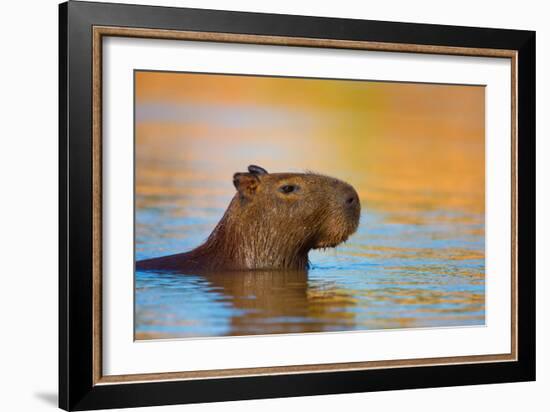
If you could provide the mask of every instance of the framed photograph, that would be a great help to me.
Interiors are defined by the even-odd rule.
[[[59,403],[64,410],[80,410],[535,380],[535,32],[524,31],[69,1],[60,5],[60,332]]]

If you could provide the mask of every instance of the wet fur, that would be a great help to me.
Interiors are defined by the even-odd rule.
[[[305,270],[308,266],[308,252],[312,249],[334,247],[347,239],[357,229],[360,212],[360,206],[356,191],[348,184],[337,179],[313,173],[278,173],[270,174],[260,167],[250,165],[248,173],[235,173],[234,184],[237,191],[224,215],[204,244],[188,252],[136,262],[137,270],[158,270],[203,273],[224,270],[290,269],[295,270]],[[300,187],[296,193],[284,194],[281,189],[285,184]]]

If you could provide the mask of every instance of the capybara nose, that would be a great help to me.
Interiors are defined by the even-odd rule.
[[[353,196],[349,196],[346,200],[346,204],[349,205],[353,205],[356,201],[356,197],[352,195]]]
[[[356,207],[359,205],[359,201],[358,196],[354,189],[350,191],[346,192],[344,196],[344,203],[345,207],[352,208]]]

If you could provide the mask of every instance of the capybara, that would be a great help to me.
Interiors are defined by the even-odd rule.
[[[188,252],[139,261],[135,264],[137,270],[176,271],[182,273],[206,273],[216,271],[278,269],[303,270],[309,268],[308,253],[311,249],[331,248],[347,240],[357,229],[360,216],[360,202],[356,191],[351,185],[334,178],[313,173],[270,173],[258,166],[250,165],[247,173],[236,173],[233,177],[233,183],[237,191],[224,215],[204,244]]]

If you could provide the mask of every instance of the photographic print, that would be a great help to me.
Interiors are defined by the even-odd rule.
[[[135,5],[70,1],[59,7],[59,406],[67,410],[85,410],[481,384],[535,380],[535,366],[535,32],[531,31]]]
[[[135,187],[135,340],[141,340],[419,328],[479,326],[485,324],[485,86],[459,85],[135,70],[134,75]]]

